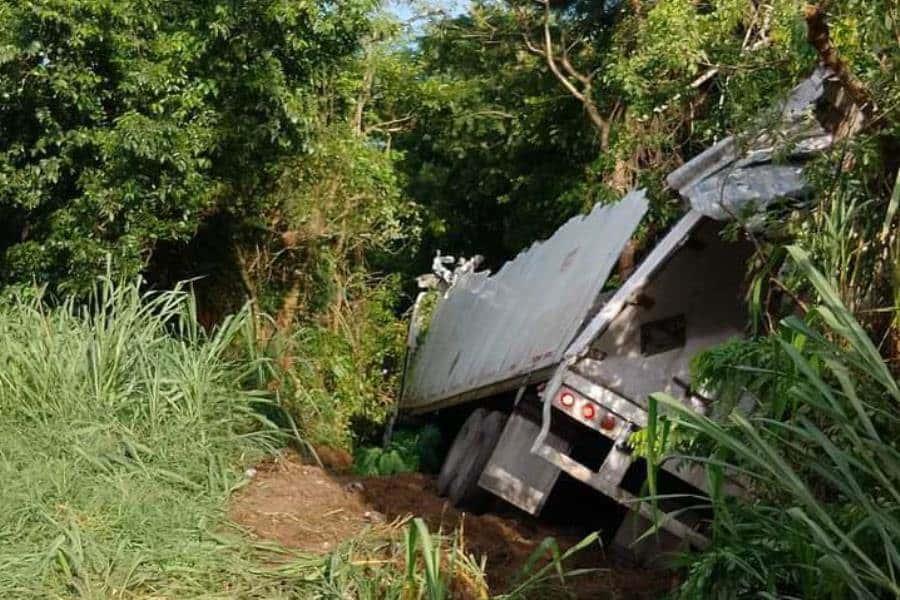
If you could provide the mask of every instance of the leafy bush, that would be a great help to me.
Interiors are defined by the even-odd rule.
[[[273,211],[241,243],[242,276],[250,299],[257,310],[274,315],[274,319],[260,318],[261,341],[282,369],[281,397],[306,438],[313,443],[351,448],[366,436],[357,434],[358,425],[382,423],[390,407],[402,358],[406,327],[398,317],[402,291],[400,277],[376,272],[377,265],[396,256],[399,250],[417,241],[416,208],[403,192],[402,180],[394,170],[395,153],[383,151],[347,129],[343,123],[321,132],[311,153],[285,162],[276,186],[267,196]]]
[[[0,163],[0,212],[3,222],[0,285],[40,281],[88,290],[93,276],[102,273],[106,254],[116,256],[115,267],[128,276],[141,270],[158,240],[187,240],[210,214],[220,211],[255,219],[280,159],[307,151],[320,115],[317,97],[330,70],[340,68],[353,56],[370,27],[369,15],[377,3],[371,0],[318,1],[297,3],[261,0],[220,3],[171,2],[156,0],[44,0],[29,2],[0,0]]]
[[[358,449],[354,458],[354,470],[358,475],[390,475],[424,470],[433,472],[440,467],[440,451],[441,437],[440,430],[434,426],[426,426],[416,431],[402,430],[396,433],[387,447],[366,447]]]
[[[353,298],[342,296],[341,305],[328,313],[331,324],[309,320],[297,326],[287,340],[277,338],[270,349],[277,358],[289,353],[291,361],[280,361],[286,368],[279,369],[281,404],[292,415],[305,439],[314,444],[323,444],[350,450],[358,443],[367,441],[364,429],[376,429],[383,424],[393,403],[405,340],[406,327],[392,312],[399,296],[397,279],[390,278],[370,288],[353,290],[360,295]],[[288,348],[279,348],[277,343],[284,343]]]
[[[712,546],[689,560],[690,566],[680,594],[684,598],[729,598],[762,594],[770,597],[788,595],[810,598],[859,597],[894,597],[900,594],[900,555],[896,544],[900,536],[900,416],[900,388],[878,350],[823,275],[810,264],[808,255],[796,246],[787,250],[822,299],[809,313],[805,321],[792,316],[783,321],[778,337],[743,344],[745,351],[733,353],[731,365],[709,356],[700,363],[700,380],[710,386],[722,381],[740,385],[732,391],[753,393],[759,402],[751,415],[733,408],[720,420],[700,416],[668,396],[656,395],[652,400],[666,406],[678,425],[705,442],[706,451],[693,453],[687,458],[706,464],[713,490]],[[723,496],[721,486],[724,471],[736,473],[747,483],[749,496],[745,501]]]

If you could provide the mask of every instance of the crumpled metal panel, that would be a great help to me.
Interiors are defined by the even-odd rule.
[[[764,133],[751,139],[731,136],[711,147],[669,175],[666,182],[689,201],[694,210],[718,220],[725,220],[744,216],[764,210],[774,200],[785,198],[803,198],[808,194],[809,188],[803,177],[803,164],[810,156],[831,146],[834,137],[816,120],[814,110],[825,94],[825,83],[833,75],[827,68],[819,67],[813,75],[796,86],[778,109],[780,122],[777,133]]]
[[[641,190],[629,194],[614,205],[596,205],[589,215],[575,217],[563,225],[546,241],[536,243],[506,264],[494,276],[484,271],[465,274],[452,287],[436,308],[424,340],[412,357],[402,400],[403,409],[419,408],[440,403],[466,392],[505,381],[555,364],[580,329],[625,246],[648,208],[645,193]]]

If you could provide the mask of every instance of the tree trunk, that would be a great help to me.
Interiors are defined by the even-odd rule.
[[[283,297],[281,306],[275,318],[275,333],[281,333],[290,328],[296,316],[298,310],[301,290],[302,286],[300,277],[296,276],[287,292]]]
[[[827,17],[827,2],[823,2],[818,5],[808,5],[803,12],[807,26],[807,40],[817,53],[822,63],[834,72],[843,87],[868,120],[874,116],[875,105],[869,90],[855,77],[844,60],[840,57],[830,38],[830,32]]]

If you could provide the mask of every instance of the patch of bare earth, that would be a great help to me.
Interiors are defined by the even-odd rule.
[[[486,557],[488,581],[494,591],[506,588],[542,541],[553,536],[563,550],[579,542],[581,536],[546,525],[539,520],[511,510],[500,514],[473,515],[458,511],[437,495],[433,478],[420,474],[407,474],[388,477],[356,477],[330,473],[317,466],[306,464],[294,453],[285,453],[258,466],[252,481],[233,496],[228,516],[256,538],[277,542],[284,546],[310,552],[324,553],[334,549],[344,541],[359,535],[372,525],[413,516],[423,518],[432,530],[450,532],[462,527],[467,551],[479,558]],[[661,572],[612,565],[598,548],[580,553],[571,567],[599,569],[596,573],[581,578],[574,586],[581,598],[656,599],[670,587],[670,576]]]

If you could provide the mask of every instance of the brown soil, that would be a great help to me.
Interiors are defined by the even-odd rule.
[[[295,454],[286,454],[259,465],[251,482],[235,494],[229,512],[230,518],[259,539],[275,541],[285,546],[305,551],[323,553],[362,533],[367,527],[412,516],[421,517],[432,531],[451,532],[462,526],[467,551],[479,558],[485,557],[489,582],[494,590],[504,589],[526,561],[545,538],[554,536],[563,550],[581,540],[580,535],[549,526],[539,520],[511,510],[498,514],[473,515],[459,512],[437,495],[433,479],[423,474],[409,474],[386,477],[359,477],[331,474],[317,466],[305,464]],[[575,584],[580,598],[658,598],[669,588],[670,577],[664,573],[614,565],[606,559],[599,547],[579,554],[573,566],[600,569]]]

